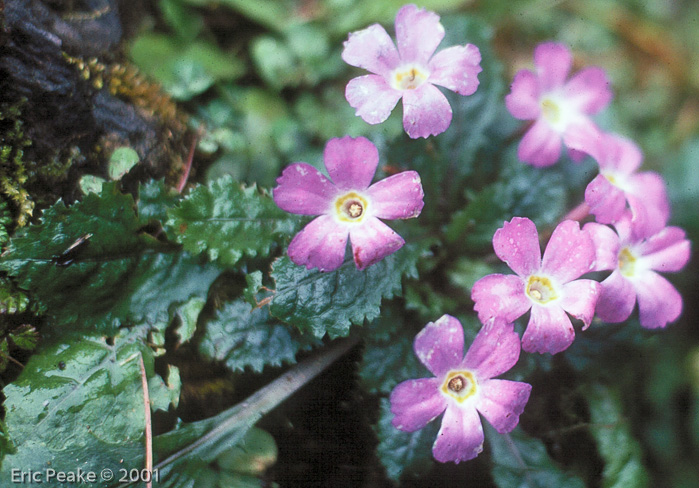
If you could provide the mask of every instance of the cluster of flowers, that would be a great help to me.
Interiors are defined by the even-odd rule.
[[[576,220],[564,220],[554,229],[542,257],[537,229],[530,219],[515,216],[493,235],[494,253],[516,273],[512,275],[490,274],[476,282],[471,292],[475,310],[484,325],[464,356],[464,331],[456,318],[446,315],[428,325],[415,337],[414,352],[435,378],[406,380],[395,388],[390,397],[394,427],[406,431],[416,431],[444,412],[441,428],[433,447],[435,460],[460,462],[474,458],[482,449],[484,437],[478,411],[502,434],[516,427],[532,390],[530,384],[493,378],[513,368],[521,351],[556,354],[571,346],[575,333],[568,314],[582,321],[586,329],[595,315],[605,322],[622,322],[630,316],[638,300],[641,325],[648,328],[663,327],[681,314],[682,300],[675,288],[655,271],[679,271],[688,261],[691,247],[682,229],[667,226],[670,210],[663,179],[654,172],[636,172],[643,158],[638,146],[623,137],[602,132],[590,118],[611,102],[609,83],[603,69],[589,66],[568,79],[572,64],[571,52],[562,44],[546,43],[537,46],[534,56],[536,71],[524,70],[517,73],[504,103],[515,118],[534,121],[519,144],[519,159],[536,167],[550,166],[559,159],[563,143],[574,161],[591,155],[599,164],[599,174],[585,190],[585,206],[596,220],[581,227]],[[419,216],[424,204],[420,176],[414,171],[401,172],[371,185],[379,160],[377,149],[368,139],[345,137],[328,141],[323,158],[330,179],[308,163],[294,163],[284,170],[273,193],[277,206],[294,214],[319,215],[292,239],[287,252],[295,264],[330,272],[342,266],[349,237],[356,266],[360,271],[399,249],[405,241],[379,219],[405,219]],[[451,47],[434,54],[445,33],[437,15],[408,4],[399,10],[395,23],[397,47],[380,24],[349,35],[342,56],[347,63],[372,72],[349,81],[345,95],[356,114],[372,125],[384,121],[402,97],[404,129],[411,138],[438,135],[450,126],[452,110],[436,84],[466,96],[476,92],[481,52],[473,45]],[[531,309],[530,318],[521,342],[512,323]],[[612,271],[602,282],[580,278],[589,272]]]

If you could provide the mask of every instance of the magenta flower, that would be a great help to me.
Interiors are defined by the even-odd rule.
[[[423,207],[423,191],[418,173],[414,171],[406,171],[393,175],[370,186],[378,164],[378,151],[370,141],[363,137],[353,138],[348,136],[329,140],[325,148],[324,162],[332,181],[308,163],[295,163],[287,167],[277,181],[278,185],[273,191],[273,199],[279,207],[288,212],[304,215],[320,215],[295,236],[289,245],[288,255],[295,264],[330,272],[343,264],[348,236],[351,241],[354,259],[358,269],[364,269],[403,247],[404,239],[378,219],[404,219],[418,217]]]
[[[570,136],[581,130],[589,130],[596,127],[589,117],[601,111],[609,102],[612,96],[606,74],[600,67],[590,67],[583,69],[567,80],[572,63],[572,56],[566,45],[550,42],[537,45],[533,58],[537,69],[536,73],[526,69],[521,70],[515,75],[510,92],[505,99],[506,106],[514,117],[521,120],[536,120],[524,136],[518,148],[518,155],[521,160],[534,166],[541,167],[552,165],[559,159],[561,148],[561,141],[565,142],[573,159],[581,159],[583,155],[576,151],[585,148],[573,147],[568,141]]]
[[[471,44],[449,47],[432,56],[445,34],[437,14],[418,8],[414,5],[405,5],[398,11],[395,22],[397,48],[383,27],[377,24],[351,34],[345,43],[341,58],[350,65],[365,69],[373,73],[352,79],[346,87],[346,99],[360,117],[369,124],[377,124],[386,120],[399,100],[403,98],[403,125],[410,138],[426,137],[442,133],[449,127],[452,117],[452,110],[445,96],[433,85],[439,85],[463,95],[471,95],[476,91],[478,84],[477,74],[481,71],[481,56],[477,47]]]
[[[670,215],[670,206],[664,181],[657,172],[636,172],[642,161],[642,152],[632,141],[617,135],[601,133],[588,139],[587,151],[599,164],[600,172],[587,187],[585,193],[585,200],[597,222],[604,224],[613,224],[623,217],[628,207],[632,212],[635,220],[639,226],[647,228],[649,233],[654,233],[665,227]]]
[[[392,421],[393,425],[400,430],[411,432],[420,429],[444,412],[441,426],[433,447],[433,454],[436,461],[457,463],[475,458],[483,449],[484,434],[478,412],[482,414],[499,433],[510,432],[515,428],[529,398],[532,386],[526,383],[493,378],[511,369],[518,360],[520,352],[519,336],[513,331],[513,325],[496,318],[484,324],[464,357],[464,334],[460,322],[452,316],[444,315],[438,321],[429,323],[415,338],[414,350],[418,358],[435,377],[407,380],[396,386],[390,395],[391,411],[395,416]]]
[[[496,255],[514,271],[516,275],[490,274],[478,280],[472,288],[472,299],[475,303],[474,308],[483,322],[495,317],[501,317],[510,323],[531,309],[531,314],[527,328],[522,338],[522,347],[525,351],[554,354],[568,348],[574,339],[574,329],[566,312],[583,321],[584,327],[588,327],[594,315],[595,306],[600,292],[600,284],[592,280],[577,278],[592,270],[595,262],[595,249],[593,241],[587,233],[581,230],[577,222],[570,220],[563,221],[555,229],[547,245],[542,261],[537,230],[533,222],[526,218],[516,217],[495,232],[493,244]]]
[[[682,311],[682,297],[669,281],[656,272],[675,272],[681,270],[689,260],[691,246],[683,230],[677,227],[666,227],[654,235],[644,237],[637,234],[638,226],[627,216],[615,224],[616,233],[608,226],[590,222],[584,226],[597,246],[597,259],[596,270],[614,270],[601,284],[602,290],[595,312],[602,321],[614,323],[622,322],[630,316],[637,300],[641,325],[646,328],[660,328],[677,319]]]

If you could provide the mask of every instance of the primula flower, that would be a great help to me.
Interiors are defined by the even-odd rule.
[[[602,290],[596,309],[597,316],[605,322],[617,323],[625,321],[631,314],[637,300],[641,325],[646,328],[660,328],[677,319],[682,312],[682,297],[669,281],[656,272],[675,272],[681,270],[689,260],[691,246],[683,230],[677,227],[666,227],[655,234],[648,236],[639,235],[637,226],[628,215],[615,224],[616,233],[608,226],[590,222],[584,226],[597,246],[597,259],[596,270],[614,270],[601,284]]]
[[[332,181],[308,163],[295,163],[287,167],[277,181],[278,185],[273,191],[273,199],[279,207],[288,212],[304,215],[320,215],[295,236],[289,245],[288,253],[293,263],[330,272],[340,267],[343,263],[348,236],[351,242],[356,268],[363,269],[401,248],[405,241],[379,219],[404,219],[418,217],[423,207],[423,191],[418,173],[414,171],[407,171],[396,174],[369,186],[377,168],[379,158],[377,148],[364,137],[354,138],[348,136],[329,140],[324,151],[324,163]]]
[[[563,221],[554,230],[544,253],[542,261],[537,230],[533,222],[526,218],[516,217],[495,232],[493,244],[496,255],[514,271],[516,275],[490,274],[478,280],[472,288],[472,299],[481,321],[485,322],[493,317],[501,317],[510,323],[531,309],[530,320],[521,341],[524,351],[555,354],[568,348],[574,339],[574,329],[566,312],[583,321],[584,328],[588,327],[594,315],[595,306],[600,292],[600,284],[592,280],[578,278],[593,269],[595,258],[595,246],[589,235],[580,228],[577,222],[570,220]]]
[[[586,187],[585,200],[597,222],[603,224],[611,224],[617,222],[630,207],[637,225],[648,228],[648,232],[656,232],[665,227],[670,215],[670,206],[664,181],[657,172],[636,172],[642,161],[642,151],[632,141],[617,135],[600,133],[587,138],[587,151],[599,164],[600,174]]]
[[[575,150],[585,149],[569,144],[570,136],[581,130],[589,130],[596,127],[589,117],[603,109],[609,102],[612,96],[606,74],[600,67],[590,67],[583,69],[567,80],[572,63],[572,56],[566,45],[549,42],[537,45],[534,55],[536,73],[526,69],[521,70],[515,75],[510,92],[505,99],[506,106],[514,117],[521,120],[535,120],[534,124],[525,134],[518,148],[518,155],[521,160],[535,166],[542,167],[554,164],[559,158],[561,150],[561,141],[565,142],[573,159],[581,159],[584,155]]]
[[[365,69],[373,73],[352,79],[346,87],[346,99],[360,117],[369,124],[377,124],[386,120],[399,100],[403,98],[403,125],[410,138],[426,137],[442,133],[449,127],[452,117],[452,110],[445,96],[433,85],[439,85],[463,95],[471,95],[476,91],[478,84],[477,74],[481,71],[481,56],[478,48],[471,44],[449,47],[432,56],[445,35],[438,14],[407,4],[398,11],[395,21],[397,48],[383,27],[377,24],[350,34],[342,53],[343,60],[353,66]]]
[[[519,338],[512,325],[500,319],[494,319],[485,324],[464,356],[464,336],[462,326],[456,318],[445,315],[434,323],[430,323],[415,337],[414,350],[418,358],[435,377],[407,380],[396,386],[390,395],[391,411],[395,416],[391,423],[398,429],[410,432],[420,429],[444,412],[441,427],[433,446],[433,454],[436,461],[457,463],[475,458],[483,449],[484,434],[478,412],[482,414],[499,433],[510,432],[515,428],[531,393],[531,384],[493,378],[511,369],[518,360],[520,352]]]

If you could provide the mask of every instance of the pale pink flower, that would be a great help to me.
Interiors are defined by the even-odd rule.
[[[536,72],[526,69],[521,70],[515,75],[510,92],[505,99],[506,106],[514,117],[521,120],[534,120],[533,124],[525,134],[518,148],[518,155],[521,160],[535,166],[542,167],[554,164],[560,157],[562,141],[567,145],[572,158],[581,159],[584,155],[575,150],[585,149],[569,144],[570,136],[581,130],[589,131],[597,128],[589,116],[598,113],[608,104],[612,97],[605,71],[598,67],[586,67],[567,80],[572,64],[572,56],[570,51],[565,45],[546,41],[535,48],[534,58]]]
[[[514,271],[516,275],[490,274],[478,280],[472,288],[472,299],[481,322],[500,316],[510,323],[531,309],[530,320],[521,341],[524,351],[555,354],[568,348],[574,339],[574,329],[566,312],[583,321],[585,327],[590,325],[600,290],[599,282],[587,279],[576,279],[593,270],[595,259],[595,248],[592,240],[579,226],[577,222],[570,220],[563,221],[555,229],[548,243],[542,260],[537,229],[532,221],[526,218],[516,217],[495,232],[493,244],[496,255]]]
[[[400,430],[411,432],[420,429],[444,412],[440,430],[433,446],[433,454],[436,461],[457,463],[475,458],[483,449],[484,436],[479,411],[499,433],[510,432],[515,428],[530,396],[531,386],[526,383],[493,378],[511,369],[517,362],[520,352],[520,340],[512,325],[500,319],[491,320],[485,324],[464,356],[464,334],[460,322],[452,316],[444,315],[434,323],[430,322],[415,338],[414,351],[418,358],[435,377],[407,380],[397,385],[390,395],[391,411],[395,416],[392,421],[393,425]]]
[[[377,124],[386,120],[399,100],[403,98],[403,125],[410,138],[426,137],[442,133],[449,127],[452,117],[452,110],[445,96],[433,85],[439,85],[463,95],[471,95],[477,90],[481,56],[477,47],[471,44],[450,47],[434,54],[445,33],[437,14],[411,5],[406,5],[398,11],[395,21],[397,48],[383,27],[379,23],[351,34],[345,43],[342,58],[348,64],[368,70],[373,73],[352,79],[346,87],[346,99],[360,117],[369,124]]]
[[[364,269],[403,247],[404,240],[379,219],[404,219],[418,217],[423,207],[423,192],[419,175],[414,171],[406,171],[393,175],[370,186],[379,162],[378,150],[370,141],[362,137],[354,138],[347,137],[331,139],[327,144],[324,153],[324,162],[331,180],[308,163],[295,163],[287,167],[277,181],[278,185],[273,191],[273,199],[279,207],[288,212],[304,215],[319,215],[294,237],[289,245],[288,254],[294,263],[323,271],[331,271],[340,267],[344,260],[348,237],[351,241],[354,260],[357,268]]]

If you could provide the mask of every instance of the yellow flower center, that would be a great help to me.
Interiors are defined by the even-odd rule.
[[[561,118],[561,114],[559,105],[555,102],[548,98],[546,98],[541,101],[541,105],[542,113],[549,123],[554,124],[558,123]]]
[[[618,258],[618,266],[622,274],[627,277],[632,277],[635,272],[635,268],[636,258],[629,249],[628,247],[624,247],[619,253]]]
[[[391,84],[394,89],[401,90],[412,90],[417,88],[423,84],[427,80],[429,73],[417,66],[413,65],[409,65],[398,68],[391,73]]]
[[[462,371],[450,371],[446,377],[441,388],[442,392],[446,395],[461,403],[476,394],[477,390],[477,382],[471,372],[467,370]]]
[[[546,277],[532,275],[529,277],[526,288],[526,293],[529,297],[529,298],[538,303],[543,305],[557,299],[558,295],[552,282]]]
[[[339,220],[343,222],[361,222],[366,213],[368,206],[366,198],[355,192],[350,192],[336,199],[335,206],[336,215]]]

